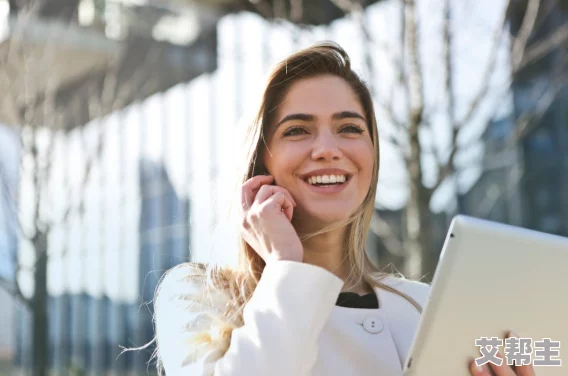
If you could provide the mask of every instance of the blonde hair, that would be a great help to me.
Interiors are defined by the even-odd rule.
[[[284,98],[292,84],[299,80],[324,75],[332,75],[344,79],[351,87],[356,94],[363,108],[374,147],[374,163],[371,186],[361,205],[348,219],[302,237],[303,242],[309,238],[346,226],[347,232],[344,246],[347,251],[346,259],[350,271],[345,283],[346,289],[365,282],[374,288],[380,288],[400,295],[421,311],[420,305],[409,296],[380,281],[389,274],[383,273],[370,260],[365,249],[366,241],[371,219],[374,212],[379,168],[379,151],[378,132],[371,94],[364,83],[352,69],[348,54],[337,44],[326,42],[304,49],[289,56],[276,65],[268,79],[255,120],[249,124],[244,148],[246,152],[241,184],[253,177],[265,172],[261,157],[266,148],[265,137],[269,126],[273,123],[276,110]],[[193,264],[184,264],[191,269],[186,281],[198,282],[204,287],[203,294],[211,294],[221,292],[228,295],[229,301],[225,311],[212,317],[212,329],[194,335],[189,345],[195,348],[215,346],[224,352],[229,347],[232,330],[243,325],[242,319],[243,309],[251,297],[263,273],[265,262],[258,254],[244,239],[240,237],[238,264],[236,268],[223,268],[215,265]],[[158,356],[158,369],[161,373],[159,348],[155,351]],[[163,287],[159,286],[156,292],[156,301]],[[184,299],[182,292],[172,298]]]

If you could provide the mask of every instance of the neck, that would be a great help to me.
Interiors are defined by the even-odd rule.
[[[347,234],[347,227],[344,227],[309,238],[303,242],[304,252],[303,262],[321,267],[331,272],[346,282],[350,271],[350,267],[347,250],[344,247]],[[350,291],[362,294],[373,291],[366,283],[362,283],[351,289],[344,289],[341,291]]]
[[[346,229],[342,228],[312,237],[303,242],[304,250],[304,262],[321,267],[333,273],[340,278],[344,280],[347,278],[349,266],[348,267],[347,253],[343,246],[345,238]]]

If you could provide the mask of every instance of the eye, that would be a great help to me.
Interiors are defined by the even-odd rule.
[[[307,132],[304,128],[297,126],[293,127],[291,127],[286,130],[283,134],[283,136],[288,136],[299,135],[307,133]]]
[[[345,132],[350,133],[355,133],[360,134],[366,131],[361,127],[357,125],[353,124],[348,124],[341,129],[341,132],[347,131]]]

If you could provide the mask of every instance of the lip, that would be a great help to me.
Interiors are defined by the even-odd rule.
[[[339,185],[321,186],[315,186],[308,183],[303,180],[300,181],[307,186],[308,190],[314,193],[319,194],[336,194],[342,192],[347,186],[350,182],[352,180],[347,180],[346,182]]]
[[[316,194],[336,194],[342,192],[347,186],[351,181],[352,174],[340,169],[318,169],[320,170],[315,170],[302,176],[301,176],[300,180],[306,185],[308,190]],[[327,186],[315,186],[310,184],[306,181],[309,177],[319,175],[346,175],[347,179],[344,183]]]

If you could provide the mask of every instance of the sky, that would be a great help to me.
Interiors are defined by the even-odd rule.
[[[84,219],[72,218],[66,231],[62,225],[53,232],[48,288],[52,294],[86,291],[95,296],[105,293],[112,298],[132,302],[138,298],[138,223],[140,196],[138,189],[137,164],[141,157],[164,163],[177,193],[182,197],[192,197],[191,248],[193,260],[226,263],[236,262],[236,226],[227,209],[235,199],[234,177],[239,154],[239,137],[254,111],[270,66],[293,51],[323,39],[331,39],[343,46],[350,55],[354,69],[367,81],[370,77],[364,63],[364,48],[361,31],[349,18],[335,21],[327,28],[321,27],[299,32],[288,24],[269,25],[257,15],[245,14],[225,16],[218,25],[218,68],[213,74],[206,74],[111,115],[104,125],[104,151],[102,160],[95,165],[86,193],[86,213]],[[504,0],[495,1],[485,0],[472,1],[454,0],[455,10],[453,24],[455,29],[456,73],[454,77],[458,115],[462,114],[479,84],[487,58],[493,29],[500,17]],[[425,81],[425,91],[436,132],[435,141],[443,146],[449,136],[443,111],[440,28],[441,0],[424,0],[419,3],[421,51]],[[95,121],[86,126],[84,133],[74,132],[68,140],[61,139],[56,149],[58,163],[46,208],[46,215],[58,218],[68,197],[77,202],[85,158],[94,148],[99,124]],[[380,46],[387,45],[388,50],[397,51],[398,11],[393,1],[384,1],[369,8],[366,14],[377,47],[373,49],[375,75],[372,83],[382,98],[389,98],[394,68]],[[390,145],[383,141],[381,145],[381,168],[377,204],[390,209],[402,208],[407,196],[403,164]],[[493,85],[498,90],[507,74],[507,41],[500,46],[500,62],[494,74]],[[29,181],[23,176],[20,199],[24,222],[33,204]],[[481,111],[460,142],[468,144],[475,135],[480,133],[488,115],[487,111]],[[438,192],[432,206],[435,211],[446,207],[452,196],[449,185]],[[479,164],[472,163],[460,180],[464,188],[472,184],[480,173]],[[380,135],[393,132],[383,115],[377,113]],[[466,161],[481,157],[483,148],[473,146],[468,154],[459,157]],[[29,295],[32,288],[29,275],[21,274],[22,289]],[[24,244],[20,262],[30,265],[34,259]],[[435,170],[427,168],[426,179],[433,180]],[[505,102],[500,108],[506,115],[508,107]],[[486,102],[490,103],[495,95],[487,95]],[[70,191],[61,187],[72,186]]]

